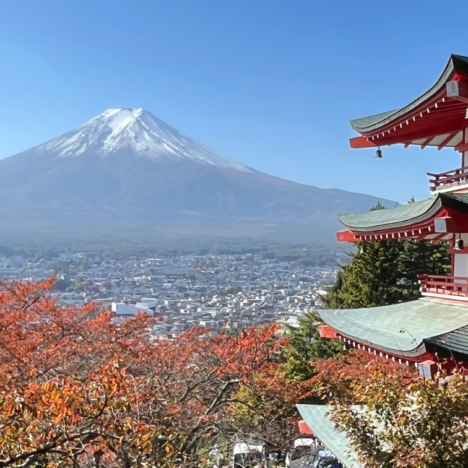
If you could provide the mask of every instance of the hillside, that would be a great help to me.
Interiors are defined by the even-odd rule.
[[[268,175],[221,155],[190,138],[143,109],[111,109],[64,135],[38,146],[0,161],[0,212],[8,230],[50,232],[92,236],[94,232],[130,233],[135,230],[152,235],[211,235],[246,236],[273,233],[280,235],[303,232],[322,238],[330,238],[339,227],[335,214],[367,210],[379,201],[376,197],[334,189],[322,189],[297,183]],[[385,204],[392,205],[391,201],[379,200]]]

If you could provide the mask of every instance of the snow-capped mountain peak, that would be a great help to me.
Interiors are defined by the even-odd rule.
[[[156,117],[151,113],[140,108],[124,108],[120,109],[108,109],[103,113],[87,122],[79,128],[52,140],[36,148],[53,154],[57,157],[75,157],[92,154],[105,158],[124,151],[136,158],[142,157],[158,161],[173,162],[187,161],[200,164],[233,169],[245,172],[251,172],[249,168],[208,148],[180,132]]]
[[[43,235],[49,244],[54,239],[79,239],[79,243],[91,240],[123,243],[136,239],[138,244],[155,246],[159,239],[187,239],[193,236],[208,235],[207,239],[269,235],[272,239],[296,236],[298,240],[315,234],[320,242],[339,228],[334,213],[365,211],[379,201],[393,207],[390,201],[333,189],[323,190],[270,176],[224,157],[193,140],[142,109],[110,109],[76,129],[41,145],[0,160],[0,212],[3,222],[2,232],[23,236],[29,234],[36,243]]]

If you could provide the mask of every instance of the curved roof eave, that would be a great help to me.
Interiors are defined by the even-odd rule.
[[[339,221],[347,228],[354,232],[371,232],[405,228],[419,223],[431,220],[439,212],[442,207],[453,209],[464,213],[468,213],[468,194],[439,193],[437,196],[418,202],[405,205],[401,205],[394,208],[371,211],[360,213],[338,215]]]
[[[424,221],[437,213],[442,205],[439,197],[435,197],[426,200],[406,205],[401,205],[394,208],[371,211],[360,213],[338,215],[339,221],[350,230],[366,232],[404,227],[415,223]]]
[[[351,120],[350,124],[353,129],[359,133],[364,133],[379,129],[411,111],[429,99],[442,89],[455,70],[459,70],[468,73],[468,57],[452,54],[444,70],[438,80],[430,89],[406,106],[399,109],[378,114],[362,118]]]
[[[379,307],[355,309],[320,309],[318,312],[323,321],[339,333],[361,343],[366,342],[369,346],[395,354],[408,356],[421,354],[424,349],[424,340],[449,333],[468,325],[468,304],[453,304],[424,299],[414,301]]]

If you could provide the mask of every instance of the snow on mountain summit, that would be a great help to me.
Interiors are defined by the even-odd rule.
[[[48,239],[76,239],[82,242],[107,239],[112,242],[126,242],[131,238],[143,243],[148,239],[151,245],[159,239],[182,239],[203,235],[205,239],[260,236],[289,239],[313,236],[321,242],[332,237],[339,228],[335,213],[353,213],[365,211],[379,202],[392,207],[394,202],[336,189],[324,190],[275,177],[242,165],[213,151],[178,131],[143,109],[109,109],[78,128],[38,146],[0,160],[0,213],[3,219],[2,232],[29,237],[37,243],[38,236]]]
[[[53,154],[57,157],[76,157],[87,154],[97,155],[101,157],[109,157],[118,152],[124,151],[136,158],[143,157],[157,161],[176,162],[183,160],[201,164],[233,169],[245,172],[251,172],[249,168],[208,148],[170,126],[147,111],[140,108],[125,108],[121,109],[108,109],[103,113],[87,122],[79,128],[35,148]]]

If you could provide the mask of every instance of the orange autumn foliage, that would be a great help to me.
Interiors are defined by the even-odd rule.
[[[362,350],[354,350],[346,354],[341,355],[335,358],[315,360],[313,364],[317,374],[306,382],[301,383],[304,391],[301,397],[302,399],[310,397],[322,399],[334,404],[346,405],[356,403],[356,388],[367,388],[366,392],[370,395],[372,384],[377,378],[379,385],[385,386],[389,382],[402,388],[415,379],[418,374],[414,367],[408,367],[376,356]]]
[[[259,329],[249,329],[239,337],[229,337],[223,333],[214,337],[199,329],[189,330],[175,339],[152,340],[147,330],[154,324],[152,317],[140,315],[119,325],[113,323],[111,314],[93,303],[77,307],[61,307],[48,294],[54,283],[52,278],[40,283],[0,283],[0,466],[98,466],[102,464],[113,467],[152,466],[200,466],[200,448],[206,439],[231,432],[225,417],[226,410],[232,406],[240,387],[256,385],[256,375],[273,376],[278,366],[273,357],[284,342],[273,339],[278,326],[272,325]],[[282,385],[275,384],[279,393]]]

